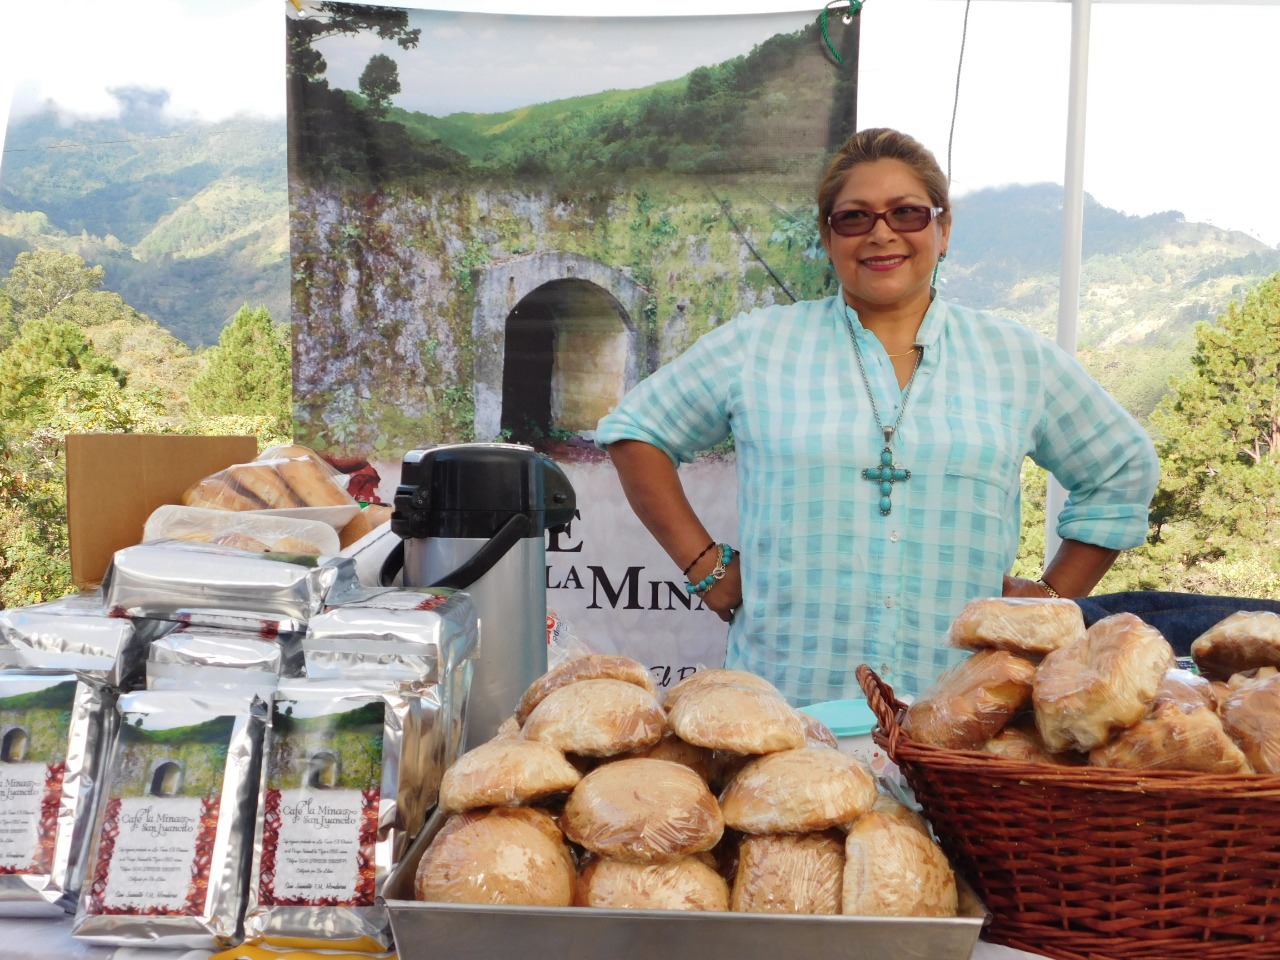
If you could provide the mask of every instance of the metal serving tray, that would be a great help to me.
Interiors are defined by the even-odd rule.
[[[829,960],[882,956],[900,960],[970,960],[985,916],[979,907],[971,915],[941,919],[882,918],[713,912],[524,907],[424,903],[413,900],[413,881],[419,859],[445,819],[436,811],[400,862],[388,875],[383,891],[400,960],[662,960],[689,955],[701,960],[774,960],[799,957]]]

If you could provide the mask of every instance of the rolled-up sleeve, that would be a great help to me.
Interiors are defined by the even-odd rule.
[[[741,375],[742,357],[738,324],[731,322],[702,336],[685,352],[660,368],[630,391],[613,411],[600,420],[596,429],[595,444],[601,448],[620,440],[640,440],[659,448],[677,464],[691,462],[699,452],[709,449],[727,437],[731,429],[730,405],[737,379]]]
[[[1072,358],[1052,344],[1045,343],[1044,409],[1037,428],[1037,443],[1031,458],[1052,473],[1069,493],[1057,521],[1058,536],[1111,549],[1130,549],[1144,542],[1148,532],[1149,506],[1159,481],[1159,461],[1151,439],[1141,425]]]

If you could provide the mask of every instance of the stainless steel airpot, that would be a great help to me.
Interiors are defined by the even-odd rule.
[[[397,563],[403,563],[402,585],[448,587],[466,591],[472,599],[480,626],[480,655],[476,664],[467,705],[467,749],[489,739],[513,710],[528,685],[547,670],[545,532],[564,530],[574,517],[576,493],[558,464],[526,445],[478,443],[433,446],[408,452],[402,462],[401,482],[395,493],[391,529],[404,542],[383,568],[383,583],[393,580]]]

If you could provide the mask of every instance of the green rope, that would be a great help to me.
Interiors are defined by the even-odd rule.
[[[830,38],[827,28],[827,20],[828,12],[835,4],[847,3],[847,8],[842,16],[845,24],[850,23],[853,17],[858,14],[863,4],[863,0],[830,0],[822,10],[820,18],[821,32],[828,49],[838,64],[843,64],[843,58],[836,49]]]

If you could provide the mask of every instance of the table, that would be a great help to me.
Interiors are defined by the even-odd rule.
[[[76,940],[70,935],[71,919],[20,919],[0,917],[0,951],[7,960],[120,960],[207,960],[215,951],[191,950],[170,950],[152,947],[123,947],[117,948],[86,944]],[[979,941],[970,960],[1044,960],[1040,955]]]
[[[71,936],[71,919],[25,919],[0,917],[0,953],[8,960],[208,960],[214,950],[170,950],[140,947],[118,948],[82,943]]]

